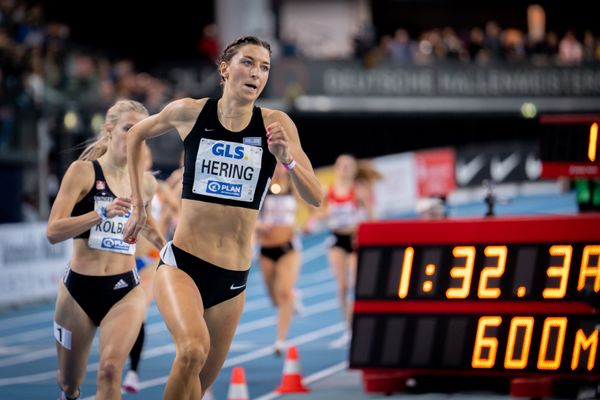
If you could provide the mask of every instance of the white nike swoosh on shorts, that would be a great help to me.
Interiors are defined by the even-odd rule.
[[[243,288],[247,285],[245,284],[244,284],[240,286],[235,286],[235,284],[233,284],[230,286],[230,290],[234,290],[238,289]]]

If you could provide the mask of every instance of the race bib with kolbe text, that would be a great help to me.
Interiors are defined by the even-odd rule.
[[[88,241],[88,247],[95,249],[125,254],[134,254],[136,248],[135,244],[129,244],[123,240],[123,234],[125,225],[130,215],[130,211],[123,216],[117,215],[111,218],[106,219],[97,224],[90,229],[90,233]],[[102,207],[106,207],[115,199],[112,197],[103,197],[97,196],[93,198],[95,204],[94,209],[98,210]]]
[[[199,147],[196,160],[194,181],[192,191],[197,194],[214,197],[249,202],[253,202],[260,173],[263,149],[259,147],[240,143],[202,138]]]

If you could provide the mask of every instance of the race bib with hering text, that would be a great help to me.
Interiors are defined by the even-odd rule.
[[[202,138],[199,147],[196,160],[194,181],[192,191],[197,194],[214,197],[247,202],[253,202],[260,173],[263,149],[259,147],[240,143]]]

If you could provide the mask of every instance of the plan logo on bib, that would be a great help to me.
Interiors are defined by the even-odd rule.
[[[240,197],[242,193],[242,184],[235,184],[223,182],[213,181],[209,181],[207,185],[207,193],[217,194],[234,197]]]
[[[101,243],[102,248],[106,249],[115,250],[121,250],[125,251],[129,249],[130,245],[122,240],[113,238],[104,238]]]

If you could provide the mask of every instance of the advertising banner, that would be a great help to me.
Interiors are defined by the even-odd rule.
[[[23,304],[42,300],[51,299],[55,296],[58,283],[67,264],[71,253],[72,239],[53,245],[48,242],[46,235],[46,222],[38,223],[4,224],[0,225],[0,307]]]

